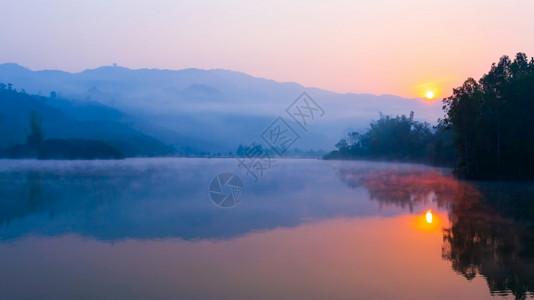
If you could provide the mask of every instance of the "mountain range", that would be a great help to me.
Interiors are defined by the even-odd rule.
[[[442,115],[440,102],[391,95],[343,94],[298,84],[264,79],[233,71],[218,69],[206,70],[196,69],[172,70],[150,69],[130,69],[118,66],[106,66],[75,73],[53,70],[34,71],[13,63],[0,64],[0,82],[31,95],[36,95],[16,104],[0,100],[0,148],[22,142],[29,112],[35,110],[42,114],[45,133],[49,138],[81,138],[100,139],[124,149],[127,156],[149,156],[196,153],[204,151],[225,153],[235,151],[240,144],[247,145],[254,141],[262,144],[261,133],[279,117],[283,117],[301,138],[291,147],[301,149],[329,150],[348,130],[362,130],[374,119],[379,118],[379,112],[389,115],[407,114],[414,110],[416,119],[434,123]],[[286,110],[305,91],[325,112],[323,116],[312,121],[306,131],[300,129],[287,114]]]

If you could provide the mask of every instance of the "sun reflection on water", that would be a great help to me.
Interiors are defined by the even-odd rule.
[[[444,216],[440,216],[437,212],[433,212],[432,210],[428,209],[423,212],[415,216],[415,220],[414,224],[417,229],[430,232],[434,232],[439,231],[440,233],[443,226],[442,221]]]
[[[433,216],[431,210],[429,210],[425,213],[427,214],[425,215],[427,223],[431,224],[433,220]]]

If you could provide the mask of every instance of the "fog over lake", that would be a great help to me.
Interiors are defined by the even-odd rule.
[[[410,164],[355,161],[327,161],[312,159],[278,159],[257,182],[240,169],[236,159],[154,158],[101,161],[65,161],[1,160],[0,170],[0,298],[135,298],[250,299],[322,299],[384,298],[411,299],[438,295],[443,298],[492,298],[492,294],[522,297],[532,295],[534,287],[533,233],[532,229],[534,189],[531,184],[495,182],[461,182],[450,176],[450,170]],[[224,172],[235,173],[243,181],[244,191],[240,202],[232,208],[220,208],[211,201],[209,191],[211,179]]]

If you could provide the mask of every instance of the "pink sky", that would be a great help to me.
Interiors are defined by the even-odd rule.
[[[534,42],[532,38],[534,1],[522,0],[505,2],[496,0],[476,1],[457,0],[439,1],[392,0],[358,1],[197,1],[147,0],[138,1],[116,0],[73,1],[63,0],[7,0],[2,2],[0,13],[0,26],[4,28],[0,38],[0,62],[15,62],[32,69],[56,69],[76,71],[114,63],[131,68],[153,68],[180,69],[193,67],[207,69],[218,68],[229,69],[279,81],[290,81],[340,92],[394,94],[409,97],[423,96],[427,90],[434,90],[437,97],[448,96],[452,87],[457,86],[470,76],[478,78],[503,54],[513,56],[518,51],[534,56]]]

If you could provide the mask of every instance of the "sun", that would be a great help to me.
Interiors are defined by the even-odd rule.
[[[427,91],[425,95],[426,98],[430,100],[434,98],[435,95],[433,91]]]

